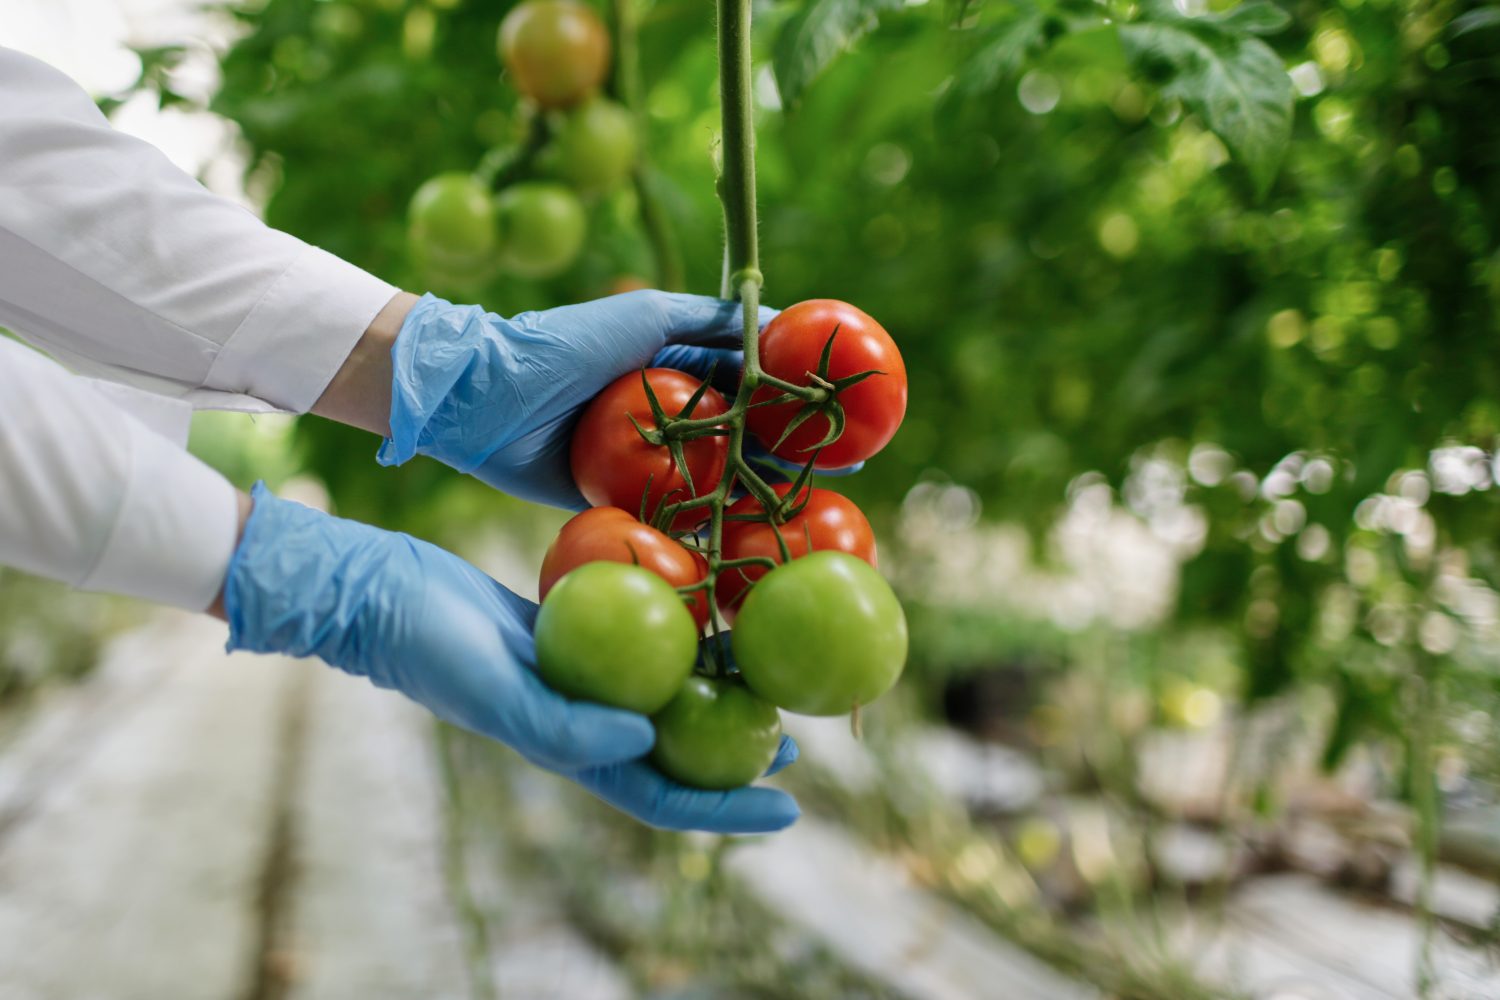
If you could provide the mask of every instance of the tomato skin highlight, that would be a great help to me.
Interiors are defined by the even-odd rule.
[[[806,506],[779,527],[793,559],[818,551],[842,551],[858,557],[873,566],[878,566],[875,537],[868,520],[853,502],[833,491],[809,486],[798,497],[807,499]],[[725,560],[753,557],[767,557],[781,564],[781,551],[770,523],[726,520],[722,532],[722,553]],[[760,566],[743,566],[721,571],[715,585],[716,602],[726,621],[732,623],[748,589],[769,571]],[[756,514],[764,510],[754,496],[746,496],[727,509],[726,514]],[[785,497],[791,489],[790,482],[772,485],[778,496]]]
[[[798,385],[810,385],[809,373],[817,370],[823,348],[830,335],[837,331],[830,357],[829,378],[835,380],[871,370],[882,371],[847,389],[838,396],[846,414],[846,425],[841,437],[818,453],[817,468],[842,468],[871,458],[890,441],[903,420],[907,403],[907,375],[903,360],[892,338],[878,322],[854,306],[837,300],[817,299],[798,303],[782,311],[760,334],[759,350],[762,369],[770,375]],[[754,407],[747,412],[747,428],[770,449],[802,407],[800,400],[787,403]],[[825,437],[831,428],[827,418],[818,414],[799,426],[773,453],[792,462],[805,463],[812,453],[809,449]],[[777,397],[775,387],[760,386],[752,397],[752,404]]]
[[[733,656],[746,683],[754,693],[788,711],[815,716],[839,715],[868,704],[891,688],[903,670],[909,646],[905,614],[888,584],[873,567],[854,556],[840,552],[816,552],[771,570],[747,595],[731,635]]]
[[[618,378],[588,404],[573,434],[570,453],[571,472],[581,493],[593,506],[612,506],[639,513],[642,495],[649,489],[645,511],[648,519],[670,493],[672,502],[689,499],[685,482],[666,447],[647,444],[630,421],[631,415],[647,430],[656,428],[642,384],[642,372],[632,372]],[[683,449],[697,497],[714,492],[727,465],[728,439],[713,435],[684,442]],[[666,415],[678,414],[699,388],[699,379],[675,369],[646,369],[645,374]],[[722,395],[709,387],[690,415],[696,418],[722,415],[728,408]],[[705,508],[680,512],[672,526],[675,531],[689,531],[709,518]]]
[[[548,549],[542,563],[539,582],[539,599],[544,600],[560,578],[579,566],[596,561],[636,564],[658,575],[674,588],[693,585],[707,577],[707,562],[702,556],[689,550],[663,533],[638,521],[632,514],[614,507],[595,507],[576,515],[566,523]],[[701,631],[708,621],[708,609],[704,593],[699,591],[683,598]]]
[[[575,0],[525,0],[510,10],[502,21],[498,38],[498,53],[517,90],[547,109],[573,106],[599,87],[609,70],[610,42],[607,30],[593,9]]]
[[[555,583],[538,613],[535,628],[538,673],[550,687],[567,697],[592,701],[649,715],[659,711],[675,696],[692,669],[697,653],[698,629],[676,591],[657,575],[643,568],[611,562],[591,562],[572,571]]]
[[[753,693],[739,679],[721,679],[695,675],[689,677],[673,700],[651,719],[656,729],[656,740],[650,760],[663,774],[683,784],[706,790],[725,790],[745,786],[763,774],[774,760],[781,741],[782,725],[776,707]]]

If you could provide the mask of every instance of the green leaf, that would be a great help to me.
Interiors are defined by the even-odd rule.
[[[1293,85],[1279,57],[1262,41],[1225,31],[1222,25],[1205,18],[1178,18],[1171,21],[1124,24],[1119,28],[1122,45],[1133,68],[1151,78],[1161,80],[1161,93],[1180,100],[1200,116],[1247,169],[1258,193],[1264,194],[1274,179],[1290,139],[1293,108]]]
[[[1291,17],[1285,10],[1268,0],[1247,0],[1226,11],[1190,15],[1182,13],[1173,0],[1147,0],[1142,6],[1142,21],[1185,23],[1239,35],[1251,34],[1260,35],[1275,34],[1285,29],[1291,22]]]
[[[1208,21],[1229,30],[1248,34],[1267,35],[1279,33],[1291,24],[1291,17],[1284,9],[1270,2],[1255,2],[1251,1],[1239,5],[1226,12],[1206,17]]]
[[[1491,28],[1500,28],[1500,6],[1484,6],[1469,11],[1455,18],[1449,25],[1450,37],[1457,38],[1470,33]]]
[[[1029,55],[1044,43],[1047,17],[1041,10],[1029,8],[1013,19],[992,27],[983,43],[960,67],[956,73],[954,90],[959,93],[972,95],[991,91],[1005,80],[1017,74]]]
[[[804,8],[785,23],[776,38],[773,49],[773,70],[784,105],[791,106],[798,102],[806,88],[843,52],[876,27],[880,14],[903,7],[903,0],[810,0]]]

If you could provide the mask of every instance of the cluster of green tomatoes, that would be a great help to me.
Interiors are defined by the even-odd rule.
[[[634,118],[627,109],[598,92],[610,68],[610,37],[594,9],[573,0],[526,0],[509,11],[499,28],[499,54],[509,79],[526,100],[534,137],[545,137],[538,150],[525,145],[509,153],[526,159],[526,176],[493,192],[484,172],[446,172],[428,179],[414,194],[408,210],[408,235],[412,256],[424,278],[437,288],[478,289],[500,272],[531,279],[545,279],[561,273],[574,263],[586,241],[587,223],[583,198],[613,189],[629,177],[637,159],[638,139]]]

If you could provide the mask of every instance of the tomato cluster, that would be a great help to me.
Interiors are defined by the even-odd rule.
[[[490,165],[474,173],[450,172],[431,177],[415,193],[408,209],[408,241],[413,260],[428,281],[440,288],[474,292],[501,272],[532,279],[552,278],[571,267],[583,248],[588,228],[584,199],[616,188],[629,177],[637,161],[638,141],[634,115],[598,91],[610,68],[610,35],[594,9],[576,0],[525,0],[507,13],[499,29],[498,52],[507,75],[523,98],[521,113],[530,136],[518,145],[493,151]],[[500,180],[498,194],[491,191],[495,177]]]
[[[629,708],[651,715],[658,733],[652,761],[664,774],[695,787],[722,789],[746,784],[763,772],[775,756],[782,730],[777,708],[808,715],[836,715],[854,711],[888,691],[902,673],[907,649],[906,618],[879,570],[871,523],[851,500],[809,482],[811,471],[867,460],[890,440],[905,413],[906,377],[899,351],[879,323],[849,304],[819,299],[789,307],[768,325],[758,340],[765,381],[736,409],[711,387],[683,371],[654,368],[620,377],[589,403],[572,435],[571,468],[580,492],[594,507],[570,519],[545,555],[539,584],[543,601],[537,624],[538,665],[544,680],[567,695]],[[737,420],[772,454],[804,465],[795,482],[770,484],[738,454]],[[697,644],[710,619],[709,592],[723,621],[736,625],[726,644]],[[735,481],[749,492],[730,504],[724,491]]]

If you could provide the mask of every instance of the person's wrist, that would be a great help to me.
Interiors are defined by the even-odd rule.
[[[252,498],[243,491],[236,491],[237,509],[237,524],[234,544],[231,551],[237,550],[243,541],[245,528],[254,506]],[[226,569],[226,578],[206,613],[222,620],[227,620],[227,613],[225,607],[225,595],[228,575]]]
[[[478,415],[505,401],[507,394],[494,392],[490,383],[507,366],[504,357],[494,354],[495,319],[480,306],[455,304],[430,294],[419,298],[408,312],[391,351],[391,393],[388,434],[376,457],[380,465],[398,466],[422,453],[467,474],[494,451],[494,421],[477,420]],[[468,404],[475,402],[486,404],[477,410]],[[475,373],[485,376],[476,384]]]
[[[370,324],[310,412],[327,418],[364,429],[383,437],[389,435],[392,374],[391,350],[406,318],[418,298],[408,292],[398,292]]]

